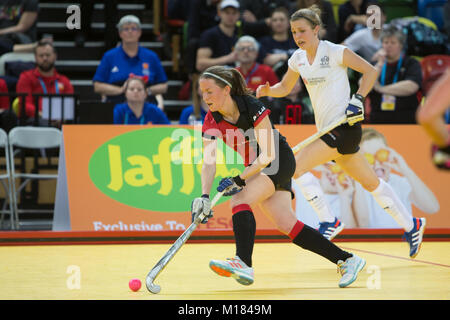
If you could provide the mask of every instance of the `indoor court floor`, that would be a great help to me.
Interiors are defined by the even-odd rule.
[[[334,264],[323,258],[289,243],[255,243],[253,262],[255,270],[255,283],[250,286],[242,286],[233,279],[218,276],[210,270],[208,264],[211,259],[223,259],[234,256],[234,243],[199,244],[195,243],[186,243],[154,281],[162,287],[160,294],[151,294],[145,287],[145,276],[172,244],[55,245],[39,246],[0,246],[0,299],[13,300],[35,299],[46,300],[124,300],[128,299],[207,300],[377,300],[446,300],[450,299],[450,242],[424,242],[416,260],[408,257],[408,245],[404,242],[336,242],[337,245],[366,259],[366,265],[355,282],[347,288],[338,288],[339,275]],[[127,285],[131,278],[141,279],[143,286],[138,292],[131,291]]]

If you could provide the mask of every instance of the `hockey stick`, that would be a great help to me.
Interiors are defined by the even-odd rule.
[[[160,293],[161,287],[153,282],[159,274],[166,266],[169,262],[175,255],[182,246],[189,238],[193,232],[205,217],[203,211],[194,221],[174,243],[165,254],[159,261],[151,270],[146,277],[146,287],[151,293],[155,294]],[[221,192],[216,194],[211,203],[211,208],[213,208],[216,203],[222,196],[223,192]]]
[[[335,122],[325,127],[321,130],[317,132],[313,135],[296,145],[296,146],[292,148],[294,154],[298,153],[301,149],[305,148],[305,147],[321,137],[322,136],[327,133],[339,126],[347,122],[347,117],[348,116],[344,115]]]

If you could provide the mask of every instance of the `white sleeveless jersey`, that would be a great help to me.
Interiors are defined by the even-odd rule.
[[[294,71],[300,74],[306,87],[310,97],[314,111],[316,126],[318,130],[334,122],[338,118],[344,114],[350,99],[350,87],[347,72],[347,67],[343,65],[343,52],[346,47],[342,45],[338,45],[330,42],[320,40],[314,61],[311,65],[308,61],[306,51],[301,49],[297,49],[288,61],[288,66]]]

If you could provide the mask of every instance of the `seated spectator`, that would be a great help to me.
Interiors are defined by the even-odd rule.
[[[420,88],[422,81],[422,73],[420,63],[415,59],[405,55],[403,51],[405,40],[404,34],[399,30],[394,27],[390,27],[383,30],[381,35],[382,47],[377,55],[377,62],[375,66],[378,70],[380,75],[369,95],[371,109],[370,116],[370,123],[416,123],[415,115],[419,102],[417,94]]]
[[[16,88],[16,93],[27,93],[25,105],[26,117],[35,117],[36,106],[35,105],[35,100],[31,94],[73,94],[74,90],[70,80],[65,76],[58,73],[55,68],[55,63],[57,58],[57,54],[51,42],[40,41],[37,45],[34,52],[36,64],[36,68],[22,72],[17,83]],[[38,111],[42,111],[42,98],[40,98]],[[21,110],[18,110],[18,114],[20,115]]]
[[[156,53],[149,49],[140,46],[139,41],[142,33],[140,19],[132,15],[128,15],[121,18],[117,26],[121,40],[121,45],[106,52],[103,57],[97,69],[93,79],[94,87],[94,91],[104,96],[106,101],[118,103],[124,102],[125,82],[131,73],[135,75],[148,77],[147,90],[148,94],[151,98],[151,101],[155,102],[155,95],[166,93],[168,88],[167,77],[160,60]]]
[[[386,19],[386,15],[381,6],[381,28],[374,28],[370,29],[366,27],[358,30],[353,33],[341,43],[346,46],[350,49],[358,54],[362,57],[369,62],[375,62],[376,57],[375,55],[382,46],[380,36],[383,29]]]
[[[124,83],[126,102],[118,104],[114,107],[114,124],[171,124],[165,113],[154,104],[146,102],[147,95],[145,79],[141,77],[132,76]]]
[[[37,37],[36,32],[37,34],[36,26],[39,8],[39,1],[35,0],[25,0],[21,1],[0,1],[0,56],[5,53],[19,50],[20,45],[28,45],[36,41]],[[15,47],[17,44],[19,47]]]
[[[194,113],[195,109],[194,104],[184,108],[181,113],[179,123],[185,125],[185,124],[194,125],[199,123],[203,123],[205,117],[209,109],[208,105],[206,104],[202,98],[202,93],[197,82],[196,86],[197,98],[192,100],[198,101],[200,114],[199,115],[199,119],[197,119]]]
[[[238,65],[237,69],[243,76],[246,82],[248,88],[255,92],[258,86],[268,82],[271,86],[279,82],[279,79],[271,67],[266,65],[257,63],[257,59],[259,50],[259,43],[252,37],[247,35],[239,38],[235,46],[235,50],[237,53],[237,61]]]
[[[272,103],[273,107],[270,116],[273,123],[280,124],[314,124],[314,116],[312,106],[308,93],[304,88],[302,80],[299,79],[292,90],[286,97],[278,98],[273,98]]]
[[[338,13],[339,19],[338,42],[341,42],[348,37],[357,30],[366,26],[367,17],[366,15],[367,7],[371,4],[375,2],[371,0],[349,0],[339,6]]]
[[[320,8],[321,12],[321,17],[322,24],[321,28],[319,32],[319,38],[322,40],[327,40],[335,43],[337,40],[337,27],[334,14],[333,8],[330,2],[325,0],[297,0],[292,2],[291,11],[293,13],[299,9],[308,8],[315,4]]]
[[[209,67],[215,65],[227,65],[234,66],[236,59],[236,53],[233,48],[238,38],[238,30],[236,26],[240,16],[239,8],[240,6],[238,0],[222,0],[218,6],[218,15],[220,19],[220,23],[218,25],[204,31],[201,36],[197,52],[196,63],[196,67],[197,71],[202,72]]]
[[[270,24],[272,33],[270,36],[266,36],[259,39],[260,47],[260,55],[262,58],[263,63],[275,69],[279,69],[276,66],[286,65],[287,69],[287,62],[289,58],[298,48],[290,32],[289,11],[285,8],[280,7],[274,10],[271,16],[271,20]]]

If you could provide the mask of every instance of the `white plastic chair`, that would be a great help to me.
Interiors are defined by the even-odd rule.
[[[10,162],[9,151],[8,136],[5,130],[0,127],[0,148],[4,148],[6,171],[0,174],[0,181],[4,189],[5,193],[5,201],[3,207],[0,211],[1,214],[0,225],[3,226],[4,215],[8,213],[10,220],[10,228],[14,228],[13,202],[11,180]]]
[[[14,208],[15,229],[20,229],[19,213],[40,212],[53,212],[53,210],[19,209],[18,206],[18,196],[23,188],[32,180],[40,180],[57,179],[57,174],[42,174],[38,173],[16,172],[14,162],[16,155],[13,148],[34,149],[38,149],[43,150],[53,148],[58,148],[61,146],[62,138],[62,133],[60,129],[49,127],[28,127],[14,127],[9,133],[9,148],[11,164],[11,170],[12,192]],[[16,186],[16,179],[24,179],[18,188]]]
[[[5,74],[5,65],[7,62],[14,61],[31,62],[35,62],[35,57],[34,53],[26,53],[10,52],[3,54],[0,58],[0,76],[4,76]]]

